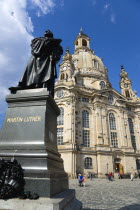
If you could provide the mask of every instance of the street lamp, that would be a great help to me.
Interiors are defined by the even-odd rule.
[[[108,166],[109,164],[108,163],[106,164],[107,168],[107,175],[108,173]]]

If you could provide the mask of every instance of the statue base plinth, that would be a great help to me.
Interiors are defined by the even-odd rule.
[[[15,199],[10,199],[6,201],[4,200],[0,200],[0,209],[11,210],[20,210],[18,209],[25,210],[31,210],[35,209],[46,210],[75,210],[80,210],[82,207],[82,203],[75,198],[75,190],[67,190],[51,198],[40,198],[37,200],[33,200],[25,199],[27,200]]]
[[[0,158],[7,159],[15,158],[21,165],[24,170],[24,176],[26,184],[25,187],[25,191],[31,191],[31,193],[38,193],[42,197],[51,197],[55,195],[68,189],[68,179],[67,174],[64,170],[63,161],[58,152],[57,147],[57,117],[59,114],[59,110],[53,98],[49,94],[45,88],[40,89],[24,90],[18,90],[15,94],[11,94],[7,96],[6,100],[8,104],[8,108],[6,112],[5,120],[0,133]]]

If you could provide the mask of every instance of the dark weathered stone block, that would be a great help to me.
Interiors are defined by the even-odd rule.
[[[9,159],[15,157],[24,169],[25,178],[26,182],[25,190],[29,190],[32,192],[37,192],[41,196],[46,197],[50,197],[68,189],[68,180],[67,175],[64,171],[63,165],[63,161],[60,156],[57,150],[57,135],[56,131],[57,123],[57,117],[59,114],[59,110],[54,100],[48,93],[45,88],[41,88],[43,89],[25,90],[19,91],[15,94],[11,94],[7,96],[6,100],[8,104],[8,107],[3,125],[0,134],[0,158]]]

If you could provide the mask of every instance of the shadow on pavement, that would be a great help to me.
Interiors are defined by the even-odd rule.
[[[120,208],[118,210],[140,210],[140,204],[132,204],[132,205],[124,206],[124,207]],[[82,208],[82,210],[103,210],[103,208],[100,209],[100,208],[96,209],[95,208],[93,209],[93,208]],[[111,210],[111,208],[107,209],[105,208],[104,210]],[[113,210],[113,209],[112,210]]]
[[[125,206],[119,209],[120,210],[140,210],[140,204],[134,204],[126,206]]]

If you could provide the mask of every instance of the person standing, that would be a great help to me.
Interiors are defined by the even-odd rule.
[[[118,178],[121,179],[122,179],[122,174],[121,176],[120,172],[118,172]]]
[[[109,181],[113,181],[113,173],[111,173],[113,172],[109,173]]]
[[[90,179],[91,181],[93,177],[93,173],[91,173],[90,175]]]

